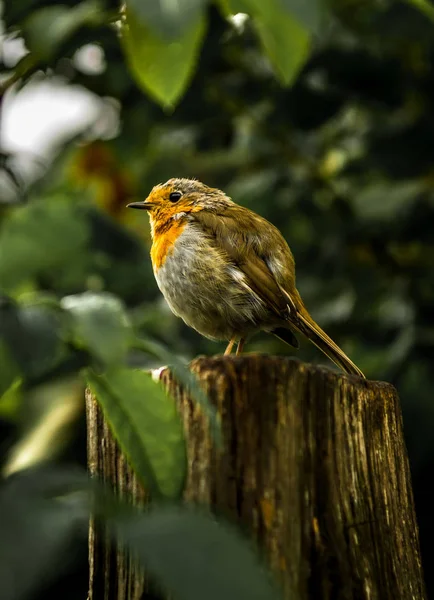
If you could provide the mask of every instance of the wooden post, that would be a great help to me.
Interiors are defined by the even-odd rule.
[[[255,540],[281,584],[287,600],[420,600],[426,598],[408,460],[403,438],[401,412],[397,393],[391,385],[346,376],[286,358],[257,355],[199,358],[191,365],[221,415],[224,439],[223,450],[215,451],[200,408],[188,398],[166,369],[160,376],[176,400],[186,432],[189,471],[185,494],[186,501],[209,505],[213,511],[235,522]],[[114,482],[122,494],[129,493],[141,500],[143,495],[111,436],[92,395],[87,393],[90,471]],[[105,545],[91,528],[90,543],[90,600],[140,599],[143,579],[131,572],[132,566],[122,558],[110,563]]]

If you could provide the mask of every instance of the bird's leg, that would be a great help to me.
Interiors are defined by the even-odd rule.
[[[236,354],[237,356],[242,353],[243,348],[245,343],[245,338],[241,338],[238,343],[236,351]]]
[[[224,353],[224,355],[228,355],[231,354],[232,349],[235,342],[235,338],[232,338],[229,342]]]

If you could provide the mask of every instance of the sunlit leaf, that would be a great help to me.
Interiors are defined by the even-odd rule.
[[[143,0],[126,0],[126,5],[128,10],[133,12],[142,23],[147,26],[159,36],[169,38],[179,38],[198,20],[207,4],[209,0],[154,0],[151,2],[143,2]]]
[[[110,370],[106,375],[98,375],[88,370],[86,377],[91,389],[97,398],[117,440],[130,461],[135,471],[154,498],[178,498],[182,490],[186,471],[186,454],[181,424],[173,399],[166,394],[161,385],[153,381],[151,375],[145,372],[131,369]]]
[[[77,374],[67,376],[51,378],[42,384],[27,389],[23,395],[15,400],[20,402],[21,415],[25,414],[25,420],[20,422],[20,434],[8,452],[8,456],[3,465],[3,474],[8,475],[54,459],[62,453],[67,445],[71,443],[71,439],[76,431],[76,426],[83,414],[83,398],[84,394],[83,381]]]
[[[147,571],[175,598],[182,600],[259,600],[275,600],[281,597],[271,583],[271,579],[248,542],[244,539],[232,528],[218,521],[214,517],[180,508],[169,508],[165,509],[155,509],[146,514],[122,522],[117,528],[119,539],[127,545],[142,562]]]
[[[73,344],[80,348],[86,349],[105,364],[122,364],[131,341],[131,328],[123,303],[115,296],[108,293],[96,293],[86,292],[82,294],[67,296],[62,299],[61,306],[72,315],[71,335]]]
[[[205,18],[199,17],[182,36],[170,42],[161,38],[149,27],[142,24],[132,10],[126,12],[126,22],[123,27],[121,37],[128,64],[132,74],[140,87],[164,107],[173,107],[183,94],[192,75],[202,40],[205,33]]]

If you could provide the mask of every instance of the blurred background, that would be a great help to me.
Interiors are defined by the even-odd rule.
[[[147,215],[124,208],[128,202],[145,198],[153,185],[173,177],[194,177],[222,189],[239,203],[259,213],[279,227],[296,257],[298,287],[313,316],[370,379],[387,380],[397,387],[402,404],[428,592],[434,592],[433,561],[434,380],[434,28],[430,3],[421,12],[409,3],[384,0],[332,0],[323,25],[313,37],[310,53],[290,87],[281,87],[247,17],[225,19],[215,5],[206,6],[207,31],[186,91],[174,109],[162,106],[142,90],[126,64],[116,24],[117,3],[62,2],[76,12],[73,26],[53,20],[47,28],[36,13],[59,8],[54,1],[10,0],[2,8],[0,159],[0,361],[4,367],[0,382],[0,462],[5,476],[43,460],[85,464],[86,454],[83,385],[78,373],[88,360],[87,348],[72,349],[64,335],[58,307],[67,305],[66,297],[87,292],[106,292],[125,309],[137,335],[144,335],[186,358],[223,352],[224,346],[203,339],[170,313],[154,281],[149,260],[150,237]],[[84,536],[72,543],[65,569],[39,584],[29,597],[85,598],[87,579],[86,541]],[[274,338],[258,334],[246,350],[288,355],[295,351]],[[333,367],[312,345],[302,342],[297,358]],[[29,47],[42,48],[38,62],[30,61]],[[144,364],[132,351],[129,356],[130,364]],[[101,326],[99,345],[109,343]],[[79,19],[92,5],[92,19]]]

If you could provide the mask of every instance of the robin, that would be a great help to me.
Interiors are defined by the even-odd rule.
[[[312,342],[338,366],[348,373],[364,377],[362,372],[315,322],[305,307],[295,284],[295,263],[290,249],[278,229],[265,219],[250,210],[235,203],[219,189],[211,188],[196,180],[174,178],[154,187],[145,201],[131,203],[127,207],[147,210],[150,217],[152,240],[151,259],[156,280],[159,287],[174,314],[182,318],[186,324],[207,338],[229,341],[224,355],[230,354],[236,341],[237,345],[236,355],[241,353],[246,339],[251,335],[262,330],[273,334],[295,348],[299,345],[293,332],[300,332]]]

